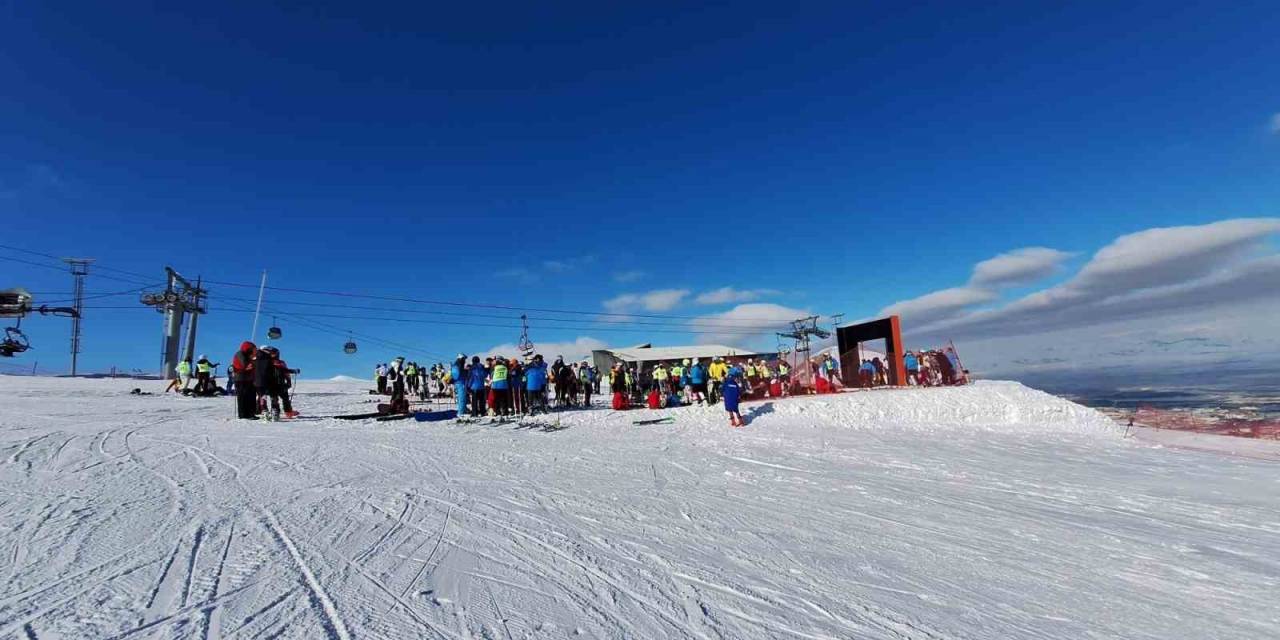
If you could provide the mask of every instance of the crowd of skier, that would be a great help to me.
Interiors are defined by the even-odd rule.
[[[903,360],[907,384],[911,386],[950,386],[967,382],[967,376],[953,347],[942,349],[908,351],[904,353]],[[890,384],[889,362],[878,357],[863,359],[858,370],[858,387],[876,387]]]
[[[809,359],[809,376],[796,376],[786,359],[716,357],[650,362],[641,364],[617,362],[605,371],[587,361],[566,363],[560,355],[549,366],[538,353],[524,359],[459,355],[450,365],[440,362],[427,366],[399,357],[375,367],[371,393],[392,396],[386,411],[397,414],[409,413],[411,396],[423,401],[443,399],[455,404],[458,419],[503,418],[572,409],[592,407],[592,397],[607,387],[615,411],[640,406],[656,409],[681,406],[723,404],[733,425],[741,425],[738,403],[745,398],[785,397],[795,393],[830,393],[843,387],[839,361],[829,353]],[[232,358],[225,390],[216,386],[216,364],[203,355],[197,361],[185,360],[177,365],[177,378],[165,389],[193,395],[235,394],[239,419],[296,417],[290,392],[297,369],[290,369],[275,346],[257,346],[246,340]],[[968,380],[953,347],[905,352],[903,359],[907,385],[928,386],[963,384]],[[890,361],[877,356],[862,360],[855,377],[857,387],[873,387],[891,384]]]
[[[617,362],[605,371],[587,361],[565,363],[563,356],[548,365],[540,354],[522,360],[500,356],[458,356],[451,364],[437,363],[428,367],[400,358],[375,366],[373,393],[393,396],[390,407],[392,411],[408,411],[408,396],[416,395],[422,400],[448,398],[455,404],[458,419],[502,418],[593,406],[592,398],[606,388],[615,411],[640,406],[656,409],[689,405],[724,404],[735,424],[740,421],[736,403],[743,398],[785,397],[798,392],[832,393],[843,386],[839,362],[829,353],[811,359],[807,385],[796,379],[789,363],[782,359],[714,357],[652,362],[641,365]],[[907,384],[925,386],[963,384],[963,375],[953,349],[917,351],[904,354]],[[859,386],[871,387],[889,384],[887,362],[877,357],[863,360],[857,376]]]

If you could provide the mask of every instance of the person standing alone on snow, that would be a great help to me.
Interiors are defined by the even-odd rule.
[[[739,406],[742,390],[739,375],[734,375],[733,371],[739,371],[736,367],[725,380],[721,387],[721,392],[723,396],[724,406],[729,416],[731,426],[740,427],[744,425],[743,419],[739,411]]]

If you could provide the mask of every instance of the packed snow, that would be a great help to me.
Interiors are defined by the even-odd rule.
[[[980,383],[964,388],[885,390],[744,404],[748,426],[734,430],[717,407],[615,412],[599,408],[498,425],[306,419],[280,423],[234,421],[232,399],[128,395],[132,387],[162,390],[163,382],[0,377],[0,494],[3,500],[0,534],[0,638],[914,638],[1280,638],[1280,469],[1274,460],[1156,444],[1131,436],[1096,412],[1013,383]],[[369,411],[368,383],[303,381],[295,404],[307,415]],[[632,421],[671,415],[675,423],[636,425]]]

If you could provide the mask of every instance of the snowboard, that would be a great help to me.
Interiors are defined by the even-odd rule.
[[[445,411],[415,412],[413,415],[416,421],[421,422],[434,422],[448,420],[457,418],[457,410],[443,410]]]

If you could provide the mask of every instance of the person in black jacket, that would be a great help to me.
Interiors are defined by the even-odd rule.
[[[241,419],[253,419],[257,417],[257,396],[254,381],[255,372],[254,365],[257,352],[256,346],[251,342],[245,340],[233,357],[230,369],[229,384],[234,383],[237,402],[237,417]]]
[[[279,419],[280,405],[279,388],[283,386],[271,347],[264,347],[259,349],[253,365],[253,383],[257,393],[257,409],[260,414],[267,410],[268,398],[270,399],[272,419]]]
[[[569,392],[575,382],[573,372],[571,368],[558,361],[561,366],[557,369],[553,368],[553,372],[556,388],[556,402],[557,408],[563,408],[569,404]]]

